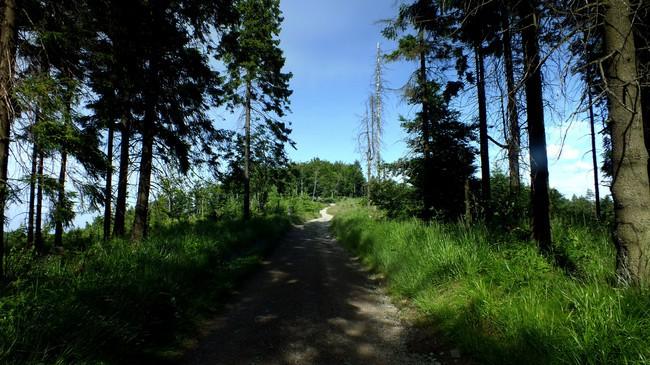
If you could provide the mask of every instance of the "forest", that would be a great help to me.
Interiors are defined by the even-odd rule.
[[[284,18],[280,0],[0,0],[0,207],[4,223],[0,227],[0,364],[60,364],[183,363],[201,341],[206,324],[232,300],[232,294],[260,275],[296,233],[312,235],[294,244],[317,246],[330,239],[383,280],[388,297],[414,311],[415,323],[444,348],[460,349],[469,363],[520,364],[645,364],[650,360],[650,43],[650,0],[400,0],[390,19],[376,19],[385,47],[377,46],[367,94],[354,136],[346,136],[359,154],[334,162],[318,157],[293,162],[288,153],[301,147],[294,137],[292,119],[293,77],[281,41]],[[558,113],[587,120],[593,181],[583,181],[587,196],[566,197],[549,183],[548,127]],[[389,123],[399,124],[406,148],[402,157],[389,161],[385,132]],[[409,66],[408,82],[396,89],[387,86],[386,70],[396,64]],[[410,112],[390,121],[388,94],[397,92]],[[466,98],[476,101],[476,109],[467,116]],[[507,169],[495,164],[495,155],[505,156]],[[225,117],[237,120],[237,128],[225,127]],[[560,107],[557,95],[576,102]],[[327,211],[334,216],[331,226],[323,220]]]

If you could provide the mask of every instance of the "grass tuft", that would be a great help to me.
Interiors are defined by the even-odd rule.
[[[382,218],[380,213],[360,207],[353,200],[338,204],[333,230],[340,242],[357,255],[370,267],[386,275],[390,292],[401,299],[409,299],[430,326],[482,363],[499,364],[650,364],[650,292],[633,289],[622,289],[612,287],[616,254],[605,229],[566,226],[556,223],[554,229],[557,248],[576,266],[575,272],[569,273],[551,264],[532,244],[507,235],[496,235],[487,231],[484,227],[459,224],[422,223],[415,220],[393,221]]]
[[[233,220],[186,222],[156,227],[149,239],[138,244],[117,240],[106,243],[97,242],[82,251],[69,250],[59,254],[35,258],[32,252],[14,250],[9,256],[10,282],[0,290],[0,364],[121,364],[125,363],[156,364],[174,361],[182,352],[182,345],[198,333],[202,320],[222,304],[232,288],[258,265],[262,258],[285,233],[292,223],[313,215],[322,205],[297,199],[283,203],[275,213],[256,216],[249,222]]]

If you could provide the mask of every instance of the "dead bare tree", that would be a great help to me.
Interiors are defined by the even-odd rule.
[[[373,111],[375,104],[374,99],[374,95],[370,95],[366,108],[365,114],[360,118],[360,129],[357,138],[358,151],[362,154],[362,159],[366,164],[366,175],[367,181],[366,186],[367,204],[370,205],[371,195],[371,186],[373,163],[376,157],[375,150],[374,136],[375,136],[374,128]]]
[[[374,78],[374,94],[372,98],[372,112],[371,116],[372,124],[372,141],[374,153],[374,157],[376,168],[376,177],[381,180],[382,176],[382,160],[381,155],[384,119],[383,118],[383,97],[384,91],[383,68],[383,58],[381,49],[378,42],[377,47],[376,62]]]

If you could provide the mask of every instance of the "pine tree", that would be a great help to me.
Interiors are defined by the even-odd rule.
[[[215,27],[217,31],[234,20],[226,17],[231,15],[232,3],[228,1],[206,2],[198,0],[170,1],[161,0],[152,2],[139,2],[129,7],[129,11],[139,15],[133,19],[137,37],[141,38],[137,44],[140,49],[137,58],[141,76],[135,80],[137,93],[142,96],[141,104],[137,108],[142,111],[142,117],[136,127],[141,137],[138,188],[136,197],[135,216],[131,233],[131,241],[138,241],[147,236],[149,204],[154,156],[158,155],[164,163],[171,164],[185,174],[189,170],[193,149],[209,155],[213,147],[220,139],[206,113],[210,101],[223,97],[223,90],[219,89],[220,79],[210,66],[207,52],[212,47],[202,47],[210,41],[206,38]],[[163,151],[155,151],[159,146]],[[157,29],[152,34],[151,29]]]
[[[244,142],[243,211],[244,220],[250,218],[250,181],[251,163],[250,140],[254,127],[255,114],[273,131],[273,138],[282,143],[289,143],[290,128],[277,118],[283,118],[288,109],[289,99],[292,92],[289,88],[290,73],[283,72],[285,61],[278,39],[283,19],[281,13],[278,0],[239,0],[235,2],[235,7],[240,15],[240,21],[229,29],[222,39],[219,54],[227,66],[228,87],[235,92],[228,105],[233,110],[241,106],[244,108],[245,119]]]

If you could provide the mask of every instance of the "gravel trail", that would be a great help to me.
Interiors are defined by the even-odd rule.
[[[320,218],[293,229],[259,272],[251,277],[234,296],[221,315],[212,322],[208,335],[184,359],[183,364],[192,365],[243,364],[277,365],[284,364],[434,364],[459,362],[457,351],[453,349],[452,354],[414,353],[408,351],[414,333],[400,318],[399,311],[382,292],[377,281],[371,279],[356,260],[352,258],[331,238],[328,227],[332,217],[323,209]]]

